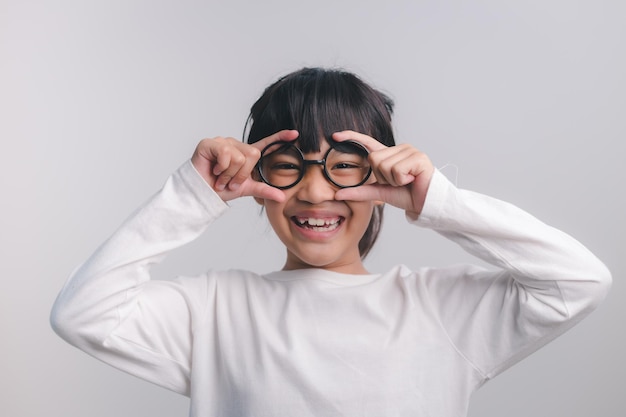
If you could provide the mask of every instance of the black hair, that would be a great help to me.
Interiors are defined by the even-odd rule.
[[[294,129],[299,131],[298,144],[303,153],[319,151],[322,137],[332,145],[331,134],[345,130],[352,130],[369,135],[387,146],[395,146],[391,120],[393,109],[393,102],[389,97],[373,88],[353,74],[342,70],[318,68],[304,68],[282,77],[267,88],[251,108],[246,124],[245,130],[249,130],[247,142],[254,143],[281,130]],[[383,215],[383,205],[376,205],[367,229],[359,243],[360,258],[365,258],[378,237]]]

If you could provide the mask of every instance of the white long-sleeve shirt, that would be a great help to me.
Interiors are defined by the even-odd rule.
[[[496,267],[492,270],[471,266],[412,270],[400,265],[382,274],[348,275],[317,269],[279,271],[263,275],[241,270],[210,271],[201,276],[170,281],[150,280],[150,267],[169,251],[198,237],[228,207],[187,162],[170,177],[162,189],[133,215],[69,279],[53,307],[51,322],[58,334],[72,344],[111,365],[191,398],[191,416],[405,416],[458,417],[466,415],[470,394],[483,383],[572,326],[597,306],[610,287],[611,277],[604,265],[577,241],[509,204],[477,193],[457,189],[437,171],[432,179],[424,208],[415,225],[433,229],[460,244],[464,249]]]

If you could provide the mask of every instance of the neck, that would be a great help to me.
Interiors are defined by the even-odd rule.
[[[332,263],[324,265],[320,265],[310,264],[298,259],[294,259],[288,256],[285,264],[282,269],[286,271],[293,270],[317,268],[340,273],[354,275],[366,275],[370,274],[363,264],[359,257],[358,261],[347,263]]]

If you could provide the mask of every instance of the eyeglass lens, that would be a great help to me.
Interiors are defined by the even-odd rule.
[[[305,160],[300,150],[291,143],[278,143],[273,146],[266,148],[259,162],[259,171],[265,182],[275,187],[282,188],[288,188],[299,182],[304,175],[307,165],[318,163],[315,161]],[[359,144],[342,142],[334,145],[327,153],[324,160],[324,174],[331,182],[340,187],[353,187],[363,183],[370,173],[370,165],[367,157],[369,153]]]

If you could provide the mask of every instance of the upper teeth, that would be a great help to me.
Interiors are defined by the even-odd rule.
[[[300,224],[304,224],[307,223],[312,226],[318,226],[331,225],[335,224],[339,222],[339,218],[329,219],[307,218],[302,218],[298,217],[297,220]]]

